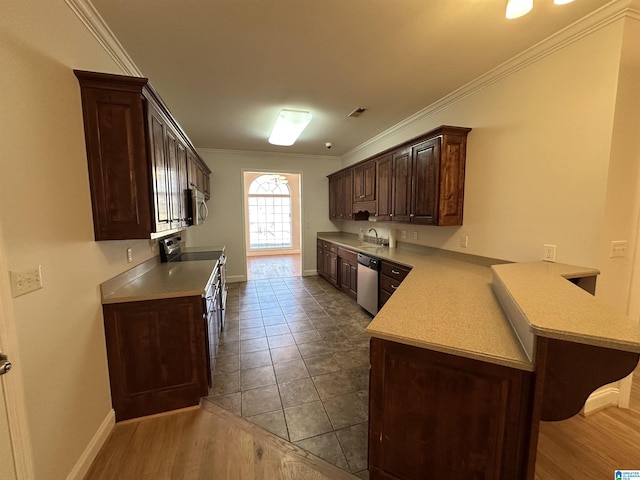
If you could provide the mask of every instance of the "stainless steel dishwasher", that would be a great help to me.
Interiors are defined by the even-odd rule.
[[[374,316],[378,311],[378,291],[379,281],[380,259],[360,253],[358,253],[357,262],[358,260],[357,281],[357,303]]]

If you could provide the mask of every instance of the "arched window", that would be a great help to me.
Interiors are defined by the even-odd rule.
[[[257,177],[249,186],[248,199],[250,249],[291,248],[292,244],[291,193],[285,176],[269,174]]]

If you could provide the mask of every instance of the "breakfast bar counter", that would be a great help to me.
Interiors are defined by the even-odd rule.
[[[371,335],[369,466],[371,479],[466,478],[534,480],[539,422],[567,419],[580,411],[590,393],[602,385],[621,379],[633,371],[640,357],[640,326],[593,297],[598,269],[543,262],[510,263],[424,247],[392,248],[375,246],[357,240],[354,234],[322,233],[319,239],[410,267],[411,271],[365,330]]]

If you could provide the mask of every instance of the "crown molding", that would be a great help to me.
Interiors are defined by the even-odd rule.
[[[124,74],[132,76],[140,77],[144,76],[133,61],[99,13],[92,4],[90,0],[65,0],[65,2],[73,12],[81,21],[98,42],[121,69]]]
[[[586,16],[543,40],[482,75],[386,130],[342,155],[349,162],[361,152],[390,136],[396,135],[410,129],[427,118],[457,102],[501,80],[555,52],[625,17],[640,20],[640,11],[628,5],[633,2],[613,0]]]

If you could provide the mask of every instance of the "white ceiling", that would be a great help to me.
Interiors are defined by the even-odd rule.
[[[601,0],[577,0],[569,5],[555,6],[552,0],[535,0],[533,12],[517,20],[504,19],[506,0],[153,0],[92,0],[93,4],[144,75],[150,79],[197,148],[340,155],[348,151],[609,2]],[[275,147],[266,142],[280,108],[308,109],[315,117],[293,147]],[[348,114],[359,105],[369,109],[359,118],[348,118]],[[326,151],[325,142],[333,142],[333,149]]]

